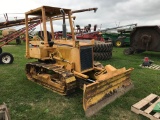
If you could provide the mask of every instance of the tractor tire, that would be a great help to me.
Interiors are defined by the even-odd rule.
[[[94,60],[96,61],[103,60],[107,60],[111,58],[112,56],[112,51],[108,52],[94,52]]]
[[[14,56],[13,58],[12,54],[5,52],[3,53],[1,53],[0,56],[0,63],[3,64],[12,64],[14,60]]]
[[[0,46],[0,55],[2,52],[2,48]]]
[[[93,50],[95,52],[108,52],[112,51],[113,47],[113,46],[111,42],[107,43],[101,42],[96,42],[94,47]]]

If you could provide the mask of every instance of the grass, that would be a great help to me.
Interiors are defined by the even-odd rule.
[[[124,67],[128,68],[133,67],[134,71],[132,72],[131,77],[135,87],[133,89],[104,108],[92,117],[88,118],[85,117],[82,105],[82,96],[83,92],[79,91],[67,97],[59,95],[40,86],[28,80],[25,75],[25,64],[29,62],[35,60],[29,60],[25,58],[25,44],[23,43],[22,45],[18,45],[6,46],[3,47],[3,52],[8,52],[14,55],[14,63],[9,65],[0,65],[0,104],[5,102],[10,110],[10,113],[12,120],[72,120],[130,120],[146,120],[147,118],[140,115],[135,114],[129,110],[132,105],[151,93],[156,93],[154,94],[160,95],[160,79],[159,81],[160,76],[159,71],[148,69],[144,69],[138,66],[142,63],[143,58],[146,56],[153,60],[155,64],[160,64],[159,57],[160,59],[160,54],[155,52],[144,52],[144,53],[127,56],[123,55],[123,48],[113,48],[113,55],[112,59],[105,61],[100,61],[104,64],[110,64],[117,68],[121,68]]]

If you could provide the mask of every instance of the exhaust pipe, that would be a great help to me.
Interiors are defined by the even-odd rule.
[[[65,16],[65,13],[63,9],[60,9],[60,11],[63,17],[63,21],[62,28],[63,38],[67,38],[65,37],[67,36],[66,29]]]

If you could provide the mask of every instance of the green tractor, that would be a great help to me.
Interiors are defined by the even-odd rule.
[[[126,45],[130,45],[130,34],[135,27],[138,25],[136,24],[128,24],[130,25],[121,26],[113,28],[109,28],[102,31],[102,37],[106,40],[107,40],[111,39],[113,43],[113,45],[117,47],[121,47]],[[123,29],[122,28],[126,27],[129,26],[129,28],[127,28]],[[113,30],[115,31],[116,29],[116,32],[109,32]],[[122,29],[118,29],[119,28],[120,28]]]

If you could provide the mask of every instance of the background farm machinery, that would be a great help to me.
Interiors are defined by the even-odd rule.
[[[137,25],[138,24],[129,24],[127,25],[121,26],[110,28],[104,29],[106,30],[101,30],[102,32],[103,38],[106,40],[111,39],[114,46],[119,47],[126,46],[124,45],[129,45],[130,43],[130,34]]]
[[[130,45],[130,32],[133,30],[129,29],[119,29],[119,31],[118,29],[116,33],[108,32],[102,33],[103,38],[106,40],[111,39],[114,46],[118,47],[122,47],[128,45]]]
[[[156,25],[154,26],[139,26],[134,29],[131,33],[130,38],[131,42],[130,43],[130,47],[124,50],[124,54],[129,55],[135,53],[140,53],[146,51],[151,51],[160,52],[160,27]]]
[[[76,38],[79,39],[94,39],[98,41],[101,41],[108,42],[112,41],[113,45],[117,47],[121,47],[125,45],[129,45],[130,43],[130,33],[134,28],[135,26],[136,28],[137,24],[132,24],[121,26],[110,28],[104,29],[100,30],[102,29],[97,30],[97,24],[96,26],[95,24],[93,29],[91,29],[91,24],[88,24],[88,26],[85,26],[82,30],[79,25],[76,25],[77,29],[75,30],[77,31],[76,34]]]
[[[18,30],[12,29],[4,29],[2,32],[3,37],[0,40],[0,64],[9,64],[13,63],[14,59],[13,55],[7,52],[2,52],[2,47],[10,42],[14,40],[16,40],[16,43],[19,44],[21,43],[20,39],[20,35],[24,34],[25,32],[25,27],[22,28]],[[12,21],[4,22],[0,23],[0,27],[1,29],[6,27],[13,26],[21,25],[25,24],[25,19],[20,19],[22,20]],[[34,20],[36,19],[34,19],[31,20],[29,26],[28,25],[30,31],[32,29],[35,27],[39,24],[40,24],[37,19],[37,17],[35,22]]]

